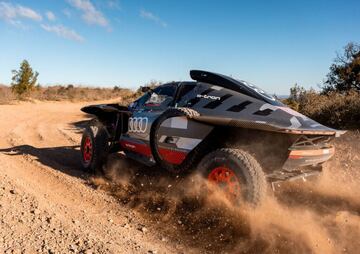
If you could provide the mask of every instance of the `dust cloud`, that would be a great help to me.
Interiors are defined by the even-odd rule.
[[[105,177],[94,177],[90,183],[109,192],[118,199],[120,203],[134,209],[151,223],[171,241],[188,246],[193,252],[212,253],[342,253],[358,253],[360,246],[360,158],[353,155],[351,159],[347,157],[349,153],[356,154],[357,145],[339,142],[337,156],[327,163],[324,169],[324,173],[316,180],[307,182],[296,182],[285,184],[275,193],[270,192],[269,196],[262,206],[255,209],[244,204],[238,207],[233,207],[219,192],[213,192],[209,195],[204,195],[202,187],[204,183],[195,175],[179,176],[170,175],[157,168],[147,168],[118,156],[113,156],[105,170]]]

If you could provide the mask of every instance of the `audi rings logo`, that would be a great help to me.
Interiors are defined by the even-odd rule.
[[[148,125],[148,118],[146,117],[133,117],[129,118],[128,126],[128,130],[129,132],[140,133],[145,133]]]

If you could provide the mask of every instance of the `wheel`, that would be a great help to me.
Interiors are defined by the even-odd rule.
[[[109,143],[108,145],[109,137],[106,129],[99,121],[91,121],[89,125],[84,130],[81,142],[81,160],[83,167],[86,171],[93,172],[102,172],[102,166],[106,160],[107,156],[109,152]]]
[[[158,141],[159,139],[158,131],[162,123],[167,119],[174,117],[186,117],[190,119],[194,117],[199,116],[199,113],[192,109],[179,107],[180,108],[171,108],[167,110],[158,117],[154,122],[151,127],[150,134],[150,145],[153,157],[157,164],[161,167],[167,170],[172,173],[178,173],[185,172],[193,166],[199,156],[198,155],[200,151],[203,146],[203,142],[198,145],[198,147],[188,154],[184,161],[179,165],[174,165],[165,161],[160,154]]]
[[[225,193],[226,198],[235,205],[239,205],[243,202],[246,202],[256,206],[260,204],[266,195],[267,189],[267,184],[265,175],[260,165],[253,156],[243,150],[222,148],[214,151],[204,157],[201,161],[198,167],[198,171],[207,181],[207,186],[214,187]]]

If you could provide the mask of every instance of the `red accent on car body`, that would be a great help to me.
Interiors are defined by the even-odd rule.
[[[303,157],[299,155],[291,155],[291,154],[287,157],[290,159],[302,159]]]
[[[144,104],[144,106],[149,107],[158,107],[162,104],[158,103],[146,103],[148,104]]]
[[[318,149],[300,150],[291,150],[288,157],[290,159],[299,159],[317,156],[329,156],[329,158],[333,156],[335,152],[335,148],[334,147],[331,147],[327,148]]]
[[[178,165],[182,163],[186,157],[187,153],[182,151],[172,150],[174,149],[159,148],[160,155],[161,155],[164,160],[172,164]],[[123,140],[119,142],[123,148],[143,155],[147,157],[151,157],[152,155],[151,149],[149,145],[128,141]]]

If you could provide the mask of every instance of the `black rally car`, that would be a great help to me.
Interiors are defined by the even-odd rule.
[[[81,141],[82,163],[85,169],[92,170],[101,169],[109,153],[123,151],[126,156],[150,166],[155,165],[175,173],[180,173],[195,170],[211,183],[221,188],[230,199],[259,203],[266,193],[268,183],[273,183],[305,177],[321,172],[323,163],[334,155],[334,148],[330,143],[334,137],[339,136],[342,132],[326,127],[299,113],[285,106],[276,99],[250,83],[222,75],[204,71],[192,70],[189,74],[194,81],[166,83],[155,88],[143,87],[145,94],[127,107],[116,104],[93,105],[82,108],[82,111],[96,116],[85,130]]]

